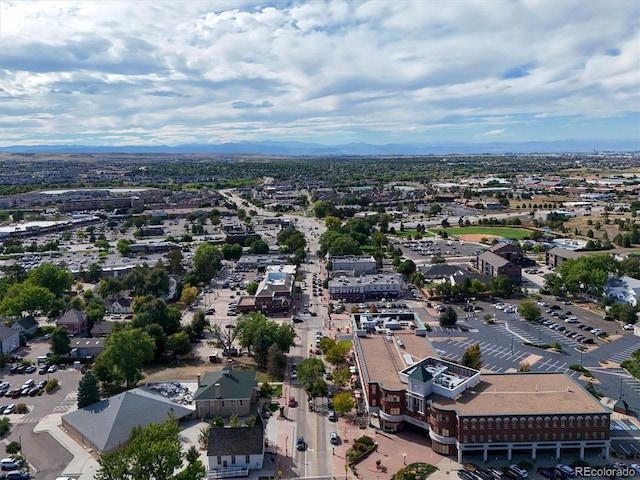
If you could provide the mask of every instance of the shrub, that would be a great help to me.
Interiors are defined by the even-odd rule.
[[[0,436],[2,436],[8,433],[10,429],[10,420],[8,417],[4,417],[0,419]]]
[[[28,409],[27,405],[23,403],[20,403],[16,405],[16,410],[15,408],[16,413],[21,414],[28,413]]]
[[[6,445],[6,453],[9,454],[16,454],[20,452],[21,450],[21,445],[20,443],[16,441],[12,441]]]
[[[59,381],[55,378],[53,378],[48,381],[44,388],[45,392],[50,393],[56,389],[57,389],[59,385]]]

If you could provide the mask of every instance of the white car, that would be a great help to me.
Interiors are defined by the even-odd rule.
[[[527,470],[521,468],[517,465],[516,464],[512,464],[509,468],[519,474],[522,479],[523,477],[523,479],[528,477],[528,473]]]
[[[632,330],[634,329],[634,325],[632,324],[625,324],[623,327],[624,330]]]
[[[640,464],[631,464],[630,467],[636,471],[636,472],[640,473]]]
[[[560,470],[565,473],[569,476],[571,477],[575,476],[575,472],[574,469],[569,466],[565,464],[558,464],[554,467],[559,470]]]

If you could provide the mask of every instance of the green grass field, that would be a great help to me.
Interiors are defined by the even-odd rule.
[[[417,231],[418,230],[413,229],[402,231],[401,232],[398,228],[394,234],[394,235],[402,237],[406,237],[410,235],[412,238],[416,235]],[[428,231],[425,231],[425,232],[421,234],[423,238],[426,238],[434,236],[435,234]]]
[[[530,230],[518,228],[505,227],[481,226],[471,226],[467,227],[449,228],[445,230],[449,236],[462,234],[495,235],[510,239],[521,240],[529,236]]]

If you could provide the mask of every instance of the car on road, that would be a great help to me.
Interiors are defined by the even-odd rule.
[[[331,421],[337,421],[337,415],[335,411],[331,410],[328,414],[328,419]]]
[[[291,372],[290,377],[291,380],[297,380],[297,370],[296,372],[295,370]]]
[[[296,442],[296,446],[297,450],[302,451],[303,451],[306,449],[306,445],[305,441],[303,437],[298,437]]]
[[[330,432],[329,439],[330,437],[330,443],[334,445],[338,445],[339,441],[338,436],[336,432]]]
[[[48,367],[47,373],[54,373],[58,370],[58,366],[56,365],[52,365]]]
[[[290,396],[288,400],[288,406],[291,407],[295,407],[296,405],[296,401],[294,396]]]
[[[621,327],[625,330],[632,330],[634,329],[634,325],[632,324],[626,324]]]
[[[640,464],[632,464],[629,466],[633,469],[638,473],[640,473]]]

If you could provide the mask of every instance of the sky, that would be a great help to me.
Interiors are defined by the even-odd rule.
[[[640,141],[640,3],[636,0],[428,0],[224,1],[154,0],[28,1],[0,0],[0,145],[76,144],[89,145],[152,145],[213,144],[252,141],[311,142],[330,145],[357,142],[376,144],[403,143],[467,143],[578,140]]]

